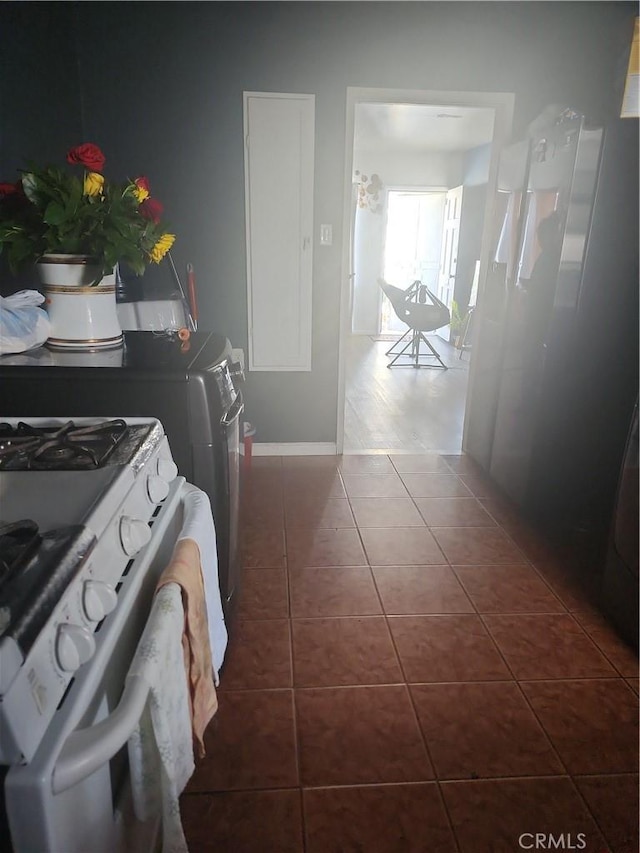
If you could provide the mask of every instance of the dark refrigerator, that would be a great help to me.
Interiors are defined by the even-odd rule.
[[[637,649],[639,645],[639,609],[638,584],[640,571],[639,560],[639,437],[638,407],[636,403],[628,438],[618,485],[615,507],[602,579],[603,602],[605,610],[624,638]]]
[[[533,519],[542,523],[553,533],[589,539],[595,549],[604,548],[614,507],[617,482],[638,385],[638,122],[615,119],[604,127],[593,126],[582,116],[565,112],[553,125],[530,137],[526,176],[516,215],[510,225],[516,248],[512,273],[507,279],[500,360],[495,362],[496,405],[489,459],[479,459],[501,489]]]

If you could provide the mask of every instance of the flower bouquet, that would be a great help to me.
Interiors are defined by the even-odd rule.
[[[103,174],[105,156],[97,145],[85,143],[68,151],[66,158],[69,168],[63,169],[53,166],[38,167],[33,165],[22,171],[20,179],[14,183],[0,183],[0,252],[6,251],[9,265],[13,272],[50,254],[87,256],[100,272],[93,284],[98,285],[104,275],[111,273],[118,262],[125,262],[139,276],[149,263],[159,263],[174,243],[175,235],[168,232],[161,222],[163,207],[150,193],[149,182],[144,176],[118,183],[107,180]]]

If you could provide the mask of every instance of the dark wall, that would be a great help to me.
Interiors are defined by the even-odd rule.
[[[259,373],[247,377],[247,417],[257,425],[259,441],[331,441],[335,440],[346,89],[350,86],[444,90],[503,91],[516,93],[515,135],[549,102],[562,102],[598,117],[617,110],[620,102],[612,97],[630,41],[635,4],[602,2],[532,3],[343,2],[257,3],[132,2],[47,4],[47,14],[65,19],[70,7],[75,14],[85,136],[103,147],[113,172],[147,175],[178,235],[174,256],[181,271],[188,260],[195,266],[202,326],[226,334],[235,346],[247,347],[242,120],[243,90],[314,93],[316,97],[315,223],[333,223],[333,247],[315,247],[313,274],[313,369],[311,373]],[[0,6],[3,39],[21,38],[45,90],[58,85],[29,42],[30,19],[39,20],[43,3],[22,6],[19,20]],[[57,122],[48,112],[37,120],[39,134],[46,134]],[[71,36],[55,45],[74,47]]]
[[[73,31],[73,8],[71,4],[33,3],[7,3],[0,8],[0,32],[2,36],[0,55],[0,181],[15,181],[17,169],[25,167],[29,159],[60,161],[71,146],[81,141],[82,118],[80,106],[77,61]]]
[[[73,7],[68,4],[4,2],[0,9],[0,182],[14,182],[18,177],[18,169],[27,167],[29,161],[63,163],[66,151],[81,140],[82,117],[80,108],[77,58],[73,33]],[[34,275],[26,272],[17,279],[9,274],[4,258],[0,255],[0,293],[5,295],[23,287],[34,287]]]

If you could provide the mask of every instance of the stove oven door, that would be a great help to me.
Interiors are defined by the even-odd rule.
[[[125,853],[152,853],[157,847],[158,822],[136,823],[131,806],[126,741],[139,716],[131,722],[131,698],[122,692],[130,663],[146,623],[158,577],[169,562],[183,523],[183,502],[184,479],[179,477],[172,483],[171,490],[153,521],[151,541],[128,565],[118,585],[118,605],[98,627],[95,634],[96,648],[94,655],[77,673],[66,692],[32,760],[28,763],[10,767],[5,778],[5,801],[13,853]],[[113,717],[120,718],[114,733]]]

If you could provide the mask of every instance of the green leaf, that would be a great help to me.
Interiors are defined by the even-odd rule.
[[[43,218],[46,223],[50,225],[59,225],[65,221],[68,216],[64,207],[55,201],[51,201],[46,207]]]
[[[77,209],[82,199],[83,188],[81,183],[77,178],[73,178],[69,183],[69,193],[66,206],[68,215],[72,216]]]
[[[140,276],[144,273],[146,265],[143,261],[131,260],[126,261],[136,275]]]
[[[37,203],[37,192],[38,180],[35,174],[31,173],[24,173],[22,176],[22,184],[26,197],[33,203]]]

